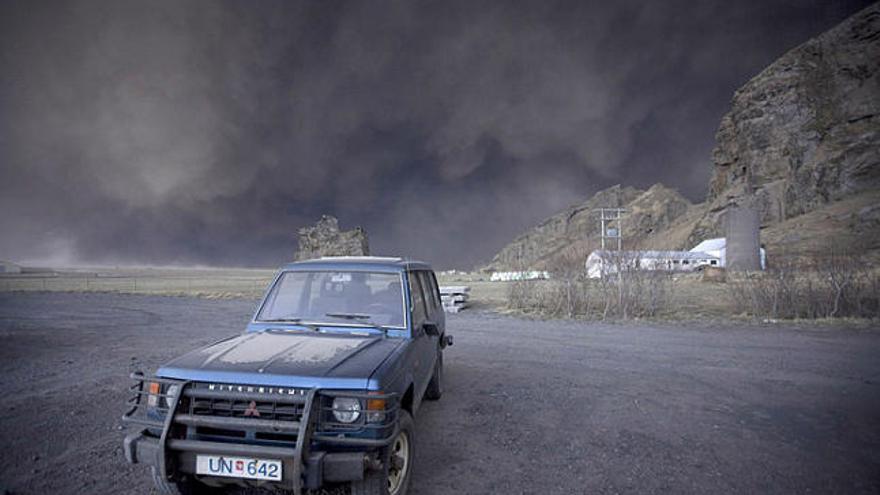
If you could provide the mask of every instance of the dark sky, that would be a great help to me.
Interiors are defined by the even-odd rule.
[[[293,257],[296,230],[327,213],[337,215],[345,229],[361,224],[369,233],[374,254],[398,254],[424,259],[441,268],[466,268],[487,260],[508,241],[541,219],[614,183],[646,187],[659,180],[699,202],[705,195],[715,131],[734,90],[786,51],[829,28],[870,2],[822,0],[755,1],[379,2],[271,2],[125,1],[39,2],[0,1],[0,259],[48,263],[111,264],[197,264],[227,266],[274,266]]]

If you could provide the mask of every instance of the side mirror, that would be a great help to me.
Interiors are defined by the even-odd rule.
[[[440,331],[438,326],[432,322],[426,322],[421,326],[425,334],[432,337],[440,335]]]
[[[442,349],[443,348],[454,345],[453,344],[453,336],[451,335],[444,335],[442,339],[440,344]]]

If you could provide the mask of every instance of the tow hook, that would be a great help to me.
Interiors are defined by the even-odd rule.
[[[369,455],[364,455],[364,467],[366,471],[375,470],[381,470],[383,466],[381,461],[377,458],[375,458]]]

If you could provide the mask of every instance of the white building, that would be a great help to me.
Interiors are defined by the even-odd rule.
[[[549,271],[511,271],[509,272],[495,272],[491,274],[490,281],[496,282],[497,281],[515,281],[538,280],[550,279]]]
[[[640,251],[620,251],[598,250],[592,252],[588,257],[585,264],[588,277],[593,278],[601,278],[602,276],[616,273],[621,269],[677,271],[691,271],[703,266],[720,266],[720,258],[704,252],[680,251],[660,251],[656,250]]]
[[[6,261],[0,260],[0,274],[16,274],[21,273],[21,268],[19,265]]]
[[[616,273],[620,268],[650,270],[683,271],[692,271],[704,266],[711,266],[726,267],[726,238],[715,238],[702,241],[689,251],[660,251],[656,250],[638,251],[623,251],[601,250],[594,251],[588,256],[585,265],[589,278],[599,278],[605,275]],[[760,258],[762,270],[766,268],[766,253],[764,248],[760,248]]]
[[[713,239],[708,239],[701,242],[689,251],[692,252],[700,252],[709,254],[716,257],[720,260],[720,267],[726,267],[726,238],[715,238]],[[760,261],[762,270],[766,269],[766,252],[764,248],[760,248]]]

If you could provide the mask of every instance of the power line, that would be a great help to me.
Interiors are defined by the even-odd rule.
[[[598,210],[600,219],[600,229],[601,249],[606,250],[606,239],[611,243],[616,242],[618,251],[622,250],[622,215],[627,211],[622,208],[601,208]]]

